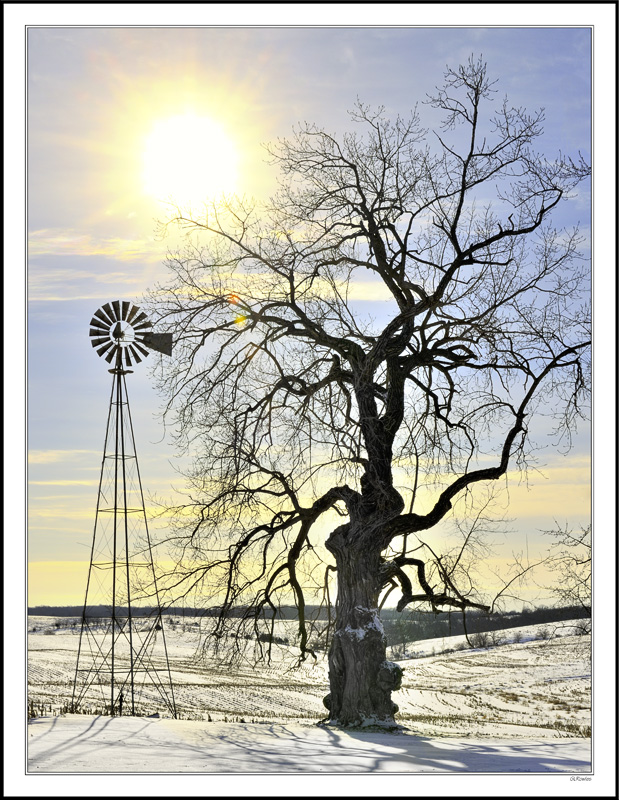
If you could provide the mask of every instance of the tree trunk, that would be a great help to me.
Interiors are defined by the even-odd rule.
[[[338,589],[336,604],[336,626],[329,654],[329,671],[330,693],[324,700],[331,724],[354,727],[375,725],[383,727],[396,727],[394,716],[399,707],[391,701],[391,692],[399,688],[401,684],[402,668],[386,659],[386,641],[377,606],[380,586],[380,554],[356,549],[338,548],[336,554]]]

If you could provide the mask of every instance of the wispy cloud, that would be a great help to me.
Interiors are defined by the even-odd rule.
[[[31,268],[29,272],[28,287],[28,298],[30,302],[39,302],[84,299],[99,299],[108,297],[113,286],[113,293],[120,298],[133,297],[143,288],[142,269],[133,274],[127,272],[111,271],[103,273],[92,270],[46,269]]]
[[[123,261],[159,261],[161,257],[161,244],[147,238],[128,239],[111,237],[100,237],[70,229],[40,229],[30,233],[28,243],[29,256],[54,255],[106,256]]]
[[[334,281],[321,277],[304,278],[300,274],[295,277],[297,299],[307,301],[338,298],[348,301],[395,301],[392,293],[381,279],[369,280],[354,277],[349,281]],[[288,297],[289,287],[287,280],[283,280],[280,276],[270,272],[260,272],[234,273],[221,271],[218,276],[222,283],[216,290],[222,294],[236,294],[241,300],[246,299],[250,301],[263,299],[284,298]],[[201,297],[203,288],[184,287],[178,294],[187,297]]]
[[[105,271],[44,268],[38,265],[30,267],[28,281],[28,302],[40,304],[48,302],[86,300],[96,301],[109,298],[111,293],[119,299],[132,299],[141,293],[150,278],[149,268],[138,268],[125,272],[114,270]]]
[[[81,508],[72,507],[58,507],[54,509],[45,508],[45,509],[30,508],[28,514],[29,519],[36,519],[40,520],[45,519],[91,519],[93,515],[92,509],[87,507]]]
[[[83,455],[100,455],[99,451],[79,449],[68,449],[64,450],[57,449],[53,450],[31,450],[28,454],[28,464],[48,464],[74,460],[76,456]]]
[[[91,486],[98,485],[98,481],[94,480],[46,480],[39,481],[33,480],[28,482],[29,485],[38,486]]]

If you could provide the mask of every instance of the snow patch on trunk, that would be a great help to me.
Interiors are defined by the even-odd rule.
[[[384,636],[384,629],[377,608],[368,608],[361,606],[355,606],[355,614],[358,618],[367,619],[367,621],[361,625],[354,627],[349,624],[345,627],[336,632],[336,635],[343,636],[360,641],[364,639],[366,635],[371,632],[377,632],[380,636]]]

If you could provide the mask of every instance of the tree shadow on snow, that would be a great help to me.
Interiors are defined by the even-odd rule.
[[[341,748],[350,756],[357,746],[360,755],[368,760],[367,771],[394,772],[465,772],[488,773],[538,772],[587,772],[591,770],[591,760],[574,756],[574,743],[560,740],[519,741],[493,741],[433,738],[399,732],[372,732],[352,729],[324,728],[329,733],[331,745]],[[377,749],[372,753],[372,743]]]
[[[51,758],[55,759],[66,755],[66,760],[70,762],[72,751],[77,748],[82,749],[86,743],[95,744],[98,749],[117,747],[117,741],[105,741],[106,730],[117,717],[98,716],[94,717],[86,729],[79,728],[77,733],[58,744],[53,745],[34,756],[29,757],[29,766],[35,766],[42,761],[46,761]],[[123,742],[125,746],[128,740],[139,736],[152,723],[146,722],[138,730],[127,732],[123,730]],[[36,742],[37,747],[43,737],[51,734],[58,723],[59,717],[55,717],[52,723],[45,732],[41,733]]]
[[[241,737],[232,731],[219,739],[238,752],[239,764],[259,763],[261,772],[315,772],[326,773],[403,772],[512,773],[587,772],[591,770],[590,759],[581,757],[581,747],[575,754],[574,742],[555,739],[534,741],[468,741],[461,739],[431,738],[403,733],[374,732],[351,729],[341,729],[324,726],[303,728],[289,727],[284,724],[246,726]]]
[[[591,772],[590,753],[587,749],[587,740],[468,740],[460,738],[430,738],[401,731],[394,733],[284,723],[216,724],[177,727],[172,721],[161,728],[162,722],[136,718],[131,726],[111,725],[112,718],[96,717],[90,724],[64,740],[50,739],[47,747],[40,748],[29,762],[36,770],[81,772],[114,771],[202,774],[307,773],[327,774],[402,773],[549,773]],[[39,739],[55,728],[56,722]]]

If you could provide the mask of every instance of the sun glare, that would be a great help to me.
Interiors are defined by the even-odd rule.
[[[223,193],[232,193],[236,188],[238,155],[234,144],[222,127],[212,119],[191,114],[185,114],[158,121],[153,127],[145,142],[143,161],[143,185],[146,193],[161,201],[171,201],[181,206],[193,205],[214,200]]]

